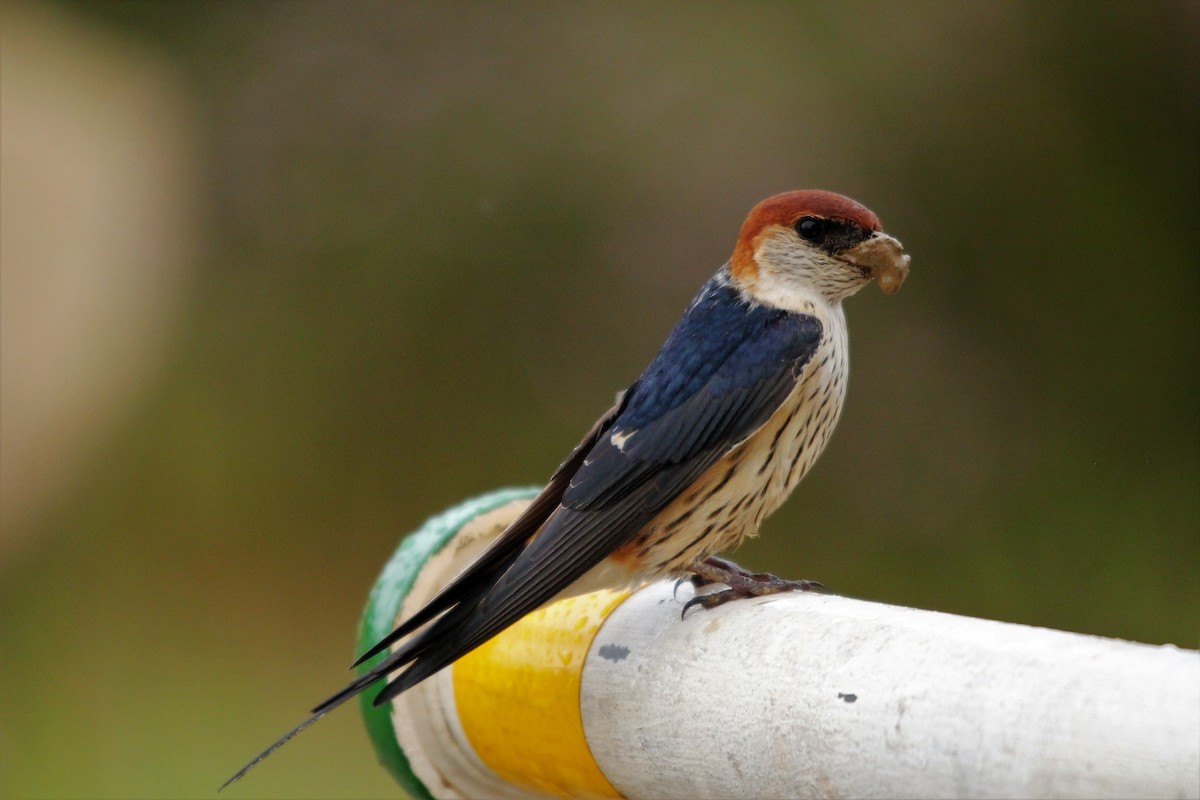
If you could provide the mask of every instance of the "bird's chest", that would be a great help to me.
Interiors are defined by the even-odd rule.
[[[762,486],[762,503],[753,509],[752,536],[764,517],[778,508],[813,465],[826,446],[839,419],[845,396],[848,368],[843,328],[841,332],[833,331],[822,343],[803,379],[780,409],[764,427],[743,446],[742,470]]]
[[[781,505],[823,451],[838,420],[845,395],[848,372],[847,344],[844,320],[839,310],[824,322],[825,334],[794,390],[763,427],[705,473],[698,481],[660,516],[651,537],[650,560],[663,571],[683,570],[692,559],[734,548],[745,538],[756,535],[762,520]]]

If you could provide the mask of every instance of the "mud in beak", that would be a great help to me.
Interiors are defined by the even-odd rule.
[[[871,276],[876,279],[881,290],[888,295],[898,292],[907,276],[909,271],[910,256],[906,255],[900,242],[891,236],[880,232],[841,254],[847,261],[868,271]]]

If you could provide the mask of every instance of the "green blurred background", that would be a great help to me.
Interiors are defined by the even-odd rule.
[[[496,487],[539,483],[653,354],[699,285],[727,258],[745,211],[763,196],[801,186],[841,191],[872,207],[914,256],[911,280],[891,299],[870,288],[848,303],[854,376],[840,429],[819,466],[738,560],[861,598],[1194,648],[1200,619],[1200,431],[1198,7],[1195,3],[858,2],[833,4],[135,3],[4,4],[3,9],[3,537],[0,549],[0,796],[208,797],[231,772],[344,680],[364,595],[401,535],[449,504]],[[352,710],[342,710],[265,763],[229,796],[395,796]]]

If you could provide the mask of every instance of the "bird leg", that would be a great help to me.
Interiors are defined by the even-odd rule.
[[[698,588],[713,583],[722,583],[730,588],[704,594],[698,594],[684,604],[682,615],[686,615],[687,610],[695,604],[708,610],[732,600],[752,596],[760,596],[789,591],[820,591],[826,588],[818,581],[783,579],[769,573],[753,573],[730,561],[716,556],[709,556],[691,563],[689,569],[691,573],[690,581]]]

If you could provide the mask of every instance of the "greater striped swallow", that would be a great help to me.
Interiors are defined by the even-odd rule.
[[[888,295],[897,291],[908,273],[909,258],[898,241],[883,232],[875,214],[855,201],[828,191],[785,192],[758,203],[744,222],[731,257],[701,289],[653,361],[591,429],[522,514],[472,564],[423,607],[360,658],[356,667],[413,633],[367,673],[313,709],[312,716],[242,768],[226,786],[329,711],[379,682],[387,681],[372,702],[380,706],[445,667],[554,598],[666,576],[695,575],[731,588],[692,600],[706,607],[738,596],[812,587],[811,583],[750,574],[715,556],[756,534],[763,519],[782,504],[825,447],[839,417],[846,391],[849,352],[842,302],[874,278]]]

